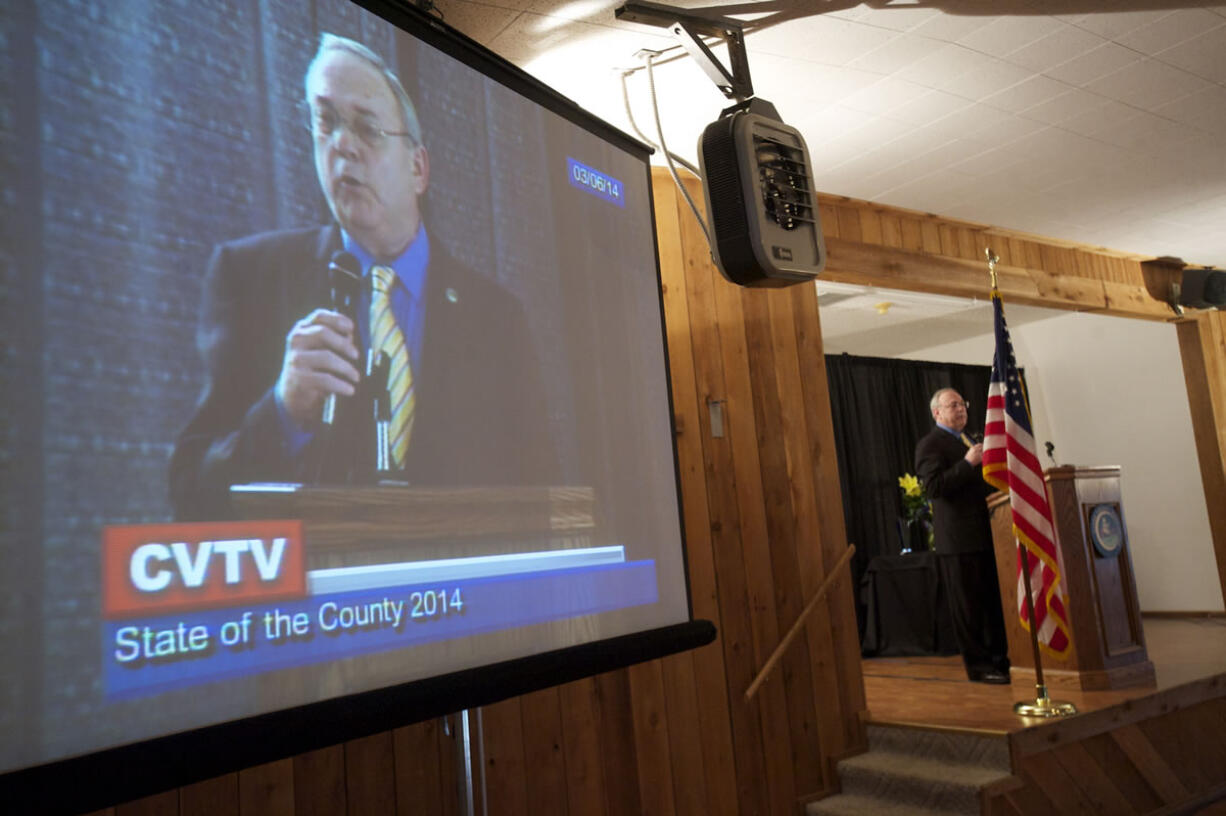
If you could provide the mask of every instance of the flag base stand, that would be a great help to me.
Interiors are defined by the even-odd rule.
[[[1069,702],[1053,701],[1048,697],[1046,685],[1036,685],[1036,699],[1032,701],[1020,701],[1014,704],[1013,711],[1017,716],[1046,718],[1073,715],[1077,713],[1076,705]]]

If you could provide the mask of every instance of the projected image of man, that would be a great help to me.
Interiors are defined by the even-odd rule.
[[[355,41],[325,33],[305,75],[303,113],[313,144],[315,172],[334,223],[319,227],[259,234],[220,246],[210,261],[198,340],[206,366],[206,386],[193,417],[177,441],[170,472],[172,501],[180,519],[229,516],[229,486],[259,481],[337,482],[352,474],[352,458],[376,443],[365,431],[324,426],[320,420],[330,396],[342,402],[360,395],[368,348],[386,354],[388,451],[397,478],[414,484],[516,484],[549,482],[555,465],[545,422],[546,413],[532,346],[519,301],[486,277],[463,267],[431,240],[422,210],[431,167],[415,106],[398,78],[375,52]],[[346,261],[362,276],[357,307],[349,317],[329,301],[328,266],[342,249],[357,261]]]

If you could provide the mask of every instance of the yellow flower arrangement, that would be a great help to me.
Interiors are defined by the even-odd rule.
[[[924,495],[922,487],[917,477],[911,473],[906,473],[898,478],[898,483],[902,496],[903,518],[908,526],[918,525],[923,532],[924,539],[929,549],[933,547],[932,509],[928,498]]]

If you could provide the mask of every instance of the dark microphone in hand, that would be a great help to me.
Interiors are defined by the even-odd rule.
[[[978,444],[983,442],[984,435],[980,432],[973,432],[969,434],[969,435],[973,443]]]
[[[341,250],[333,253],[328,266],[328,277],[330,297],[330,308],[344,315],[356,324],[356,309],[358,301],[362,274],[360,262],[352,253]],[[335,419],[337,394],[329,394],[324,403],[321,418],[324,425],[332,425]]]

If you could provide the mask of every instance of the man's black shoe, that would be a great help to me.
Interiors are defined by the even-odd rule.
[[[1010,678],[1009,674],[996,670],[986,670],[969,673],[969,679],[973,682],[978,682],[990,684],[1010,684]]]

